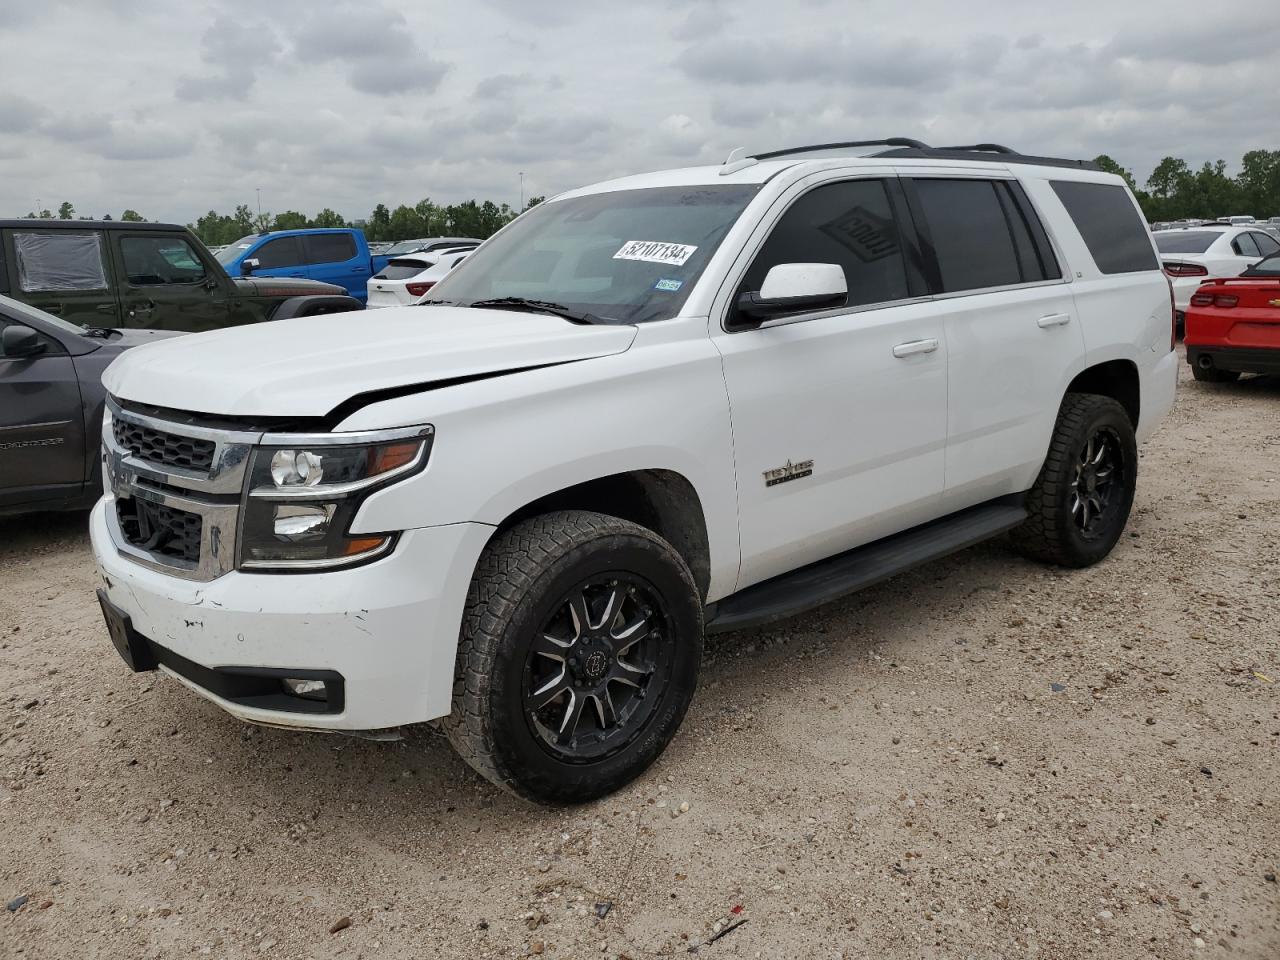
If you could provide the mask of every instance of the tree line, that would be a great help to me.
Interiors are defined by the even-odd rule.
[[[1133,174],[1107,155],[1098,156],[1095,161],[1101,168],[1124,177],[1134,192],[1149,222],[1189,219],[1212,219],[1223,216],[1247,214],[1263,219],[1280,215],[1280,150],[1258,149],[1243,155],[1240,173],[1234,177],[1226,175],[1226,161],[1205,162],[1199,169],[1193,169],[1182,159],[1167,156],[1159,162],[1144,184],[1138,185]]]
[[[518,213],[506,203],[471,200],[442,206],[427,198],[411,206],[403,204],[391,209],[382,203],[377,204],[367,218],[348,221],[328,206],[312,216],[293,210],[276,213],[254,214],[247,205],[238,205],[232,214],[222,214],[212,210],[188,226],[209,246],[228,244],[244,236],[269,230],[348,227],[362,228],[370,242],[403,240],[434,236],[455,236],[485,239],[513,219]],[[526,209],[542,201],[544,197],[533,197],[526,203]]]
[[[1094,159],[1098,167],[1124,177],[1137,197],[1148,222],[1194,218],[1205,219],[1248,213],[1263,219],[1280,215],[1280,150],[1257,149],[1243,155],[1240,173],[1233,177],[1226,174],[1226,162],[1220,159],[1193,170],[1182,158],[1164,157],[1143,184],[1138,183],[1133,173],[1105,153]],[[188,226],[209,246],[227,245],[244,236],[265,231],[317,227],[361,227],[370,241],[395,241],[433,236],[488,237],[518,215],[508,204],[473,200],[443,206],[425,198],[414,205],[401,204],[392,209],[379,202],[366,219],[349,221],[328,206],[312,216],[290,209],[280,213],[254,213],[247,204],[238,205],[230,215],[211,210]],[[30,218],[76,219],[74,204],[64,200],[56,214],[47,209],[25,215]],[[141,223],[146,218],[129,208],[118,219]],[[530,198],[526,208],[542,201],[543,197]],[[100,219],[113,220],[109,213]]]

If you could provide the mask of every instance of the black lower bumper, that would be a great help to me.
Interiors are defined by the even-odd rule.
[[[1187,345],[1187,360],[1194,367],[1204,367],[1236,372],[1266,374],[1280,374],[1280,349],[1241,348],[1231,347],[1200,347]]]
[[[133,626],[129,616],[109,601],[104,591],[98,590],[98,597],[112,642],[127,665],[135,672],[152,671],[162,666],[213,695],[240,706],[298,714],[338,714],[344,709],[344,680],[341,674],[330,670],[226,666],[207,667],[190,660],[142,635]],[[281,681],[286,678],[324,681],[325,699],[297,696],[286,692]]]

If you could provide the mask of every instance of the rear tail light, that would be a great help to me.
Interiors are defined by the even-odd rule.
[[[1168,276],[1180,277],[1208,276],[1208,269],[1200,264],[1177,262],[1167,262],[1163,265]]]
[[[1234,295],[1206,293],[1196,293],[1191,297],[1190,302],[1191,306],[1202,307],[1214,306],[1224,308],[1232,308],[1238,306],[1239,298]]]
[[[434,285],[434,281],[426,282],[412,282],[406,284],[406,290],[411,296],[418,297],[427,293]]]

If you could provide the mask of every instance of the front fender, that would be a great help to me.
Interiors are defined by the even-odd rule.
[[[289,298],[282,301],[270,317],[271,320],[281,320],[299,317],[363,310],[365,305],[353,297],[342,295],[310,295]]]

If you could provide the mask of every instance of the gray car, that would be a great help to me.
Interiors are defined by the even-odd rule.
[[[80,326],[0,295],[0,516],[34,511],[88,508],[101,494],[99,447],[105,392],[100,379],[105,368],[125,349],[180,334],[161,330],[112,330]]]

